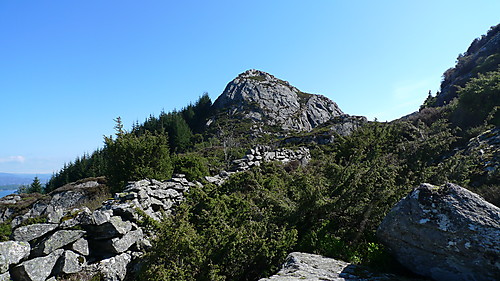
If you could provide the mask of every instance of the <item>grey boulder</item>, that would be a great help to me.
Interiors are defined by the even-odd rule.
[[[65,250],[59,249],[49,255],[32,259],[24,262],[13,268],[11,272],[13,280],[44,281],[50,276],[55,265],[57,261],[64,251]]]
[[[19,227],[14,230],[12,236],[13,240],[20,241],[30,241],[43,236],[44,235],[53,230],[59,225],[55,224],[50,224],[44,223],[42,224],[35,224],[24,226]]]
[[[91,226],[90,230],[92,233],[94,239],[107,239],[126,234],[128,232],[132,229],[132,223],[128,221],[124,221],[120,216],[113,216],[106,222],[100,225],[95,226]]]
[[[38,255],[46,255],[52,252],[57,249],[61,248],[69,244],[70,244],[79,239],[85,234],[85,231],[79,230],[60,230],[43,240],[37,245],[33,251],[33,254]]]
[[[323,256],[308,253],[292,252],[287,258],[280,271],[276,274],[267,278],[260,279],[259,281],[276,281],[309,280],[320,281],[324,280],[335,281],[388,281],[415,280],[390,274],[383,274],[368,270],[367,268]]]
[[[87,256],[90,254],[89,245],[88,241],[86,239],[82,238],[81,238],[77,240],[71,245],[71,249],[76,252],[82,255]]]
[[[430,277],[436,280],[500,280],[500,209],[484,200],[479,196],[457,185],[449,183],[440,187],[424,184],[414,190],[397,204],[388,214],[378,228],[377,234],[382,243],[386,245],[400,263],[417,274]]]
[[[30,249],[31,249],[29,244],[25,242],[11,241],[7,241],[5,242],[0,242],[0,273],[4,273],[8,271],[9,265],[16,264],[23,259],[28,257],[30,253]]]
[[[127,267],[131,260],[131,256],[126,253],[122,253],[122,254],[100,261],[98,268],[99,272],[101,272],[104,281],[120,281],[124,280],[127,273]]]
[[[84,262],[86,261],[84,257],[70,250],[66,250],[61,256],[55,268],[55,272],[60,273],[68,274],[75,273],[82,271],[82,265],[86,263]]]

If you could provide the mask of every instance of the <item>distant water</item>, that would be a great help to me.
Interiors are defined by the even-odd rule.
[[[0,190],[0,198],[1,198],[8,195],[15,193],[18,190]]]

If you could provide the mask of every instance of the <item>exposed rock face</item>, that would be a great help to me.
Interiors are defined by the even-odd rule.
[[[285,81],[279,79],[267,73],[256,70],[249,70],[241,74],[227,85],[224,91],[213,104],[214,108],[229,110],[229,114],[242,113],[244,118],[248,118],[258,122],[263,122],[268,125],[279,126],[285,130],[308,131],[321,124],[335,117],[343,114],[337,104],[324,96],[308,94],[302,92]]]
[[[267,278],[260,279],[259,281],[274,281],[311,280],[318,281],[322,280],[341,281],[347,280],[356,281],[384,280],[388,281],[405,280],[412,280],[410,279],[388,274],[381,274],[372,272],[363,267],[314,254],[295,252],[290,254],[289,254],[282,268],[277,274]]]
[[[436,97],[434,105],[441,106],[449,103],[456,97],[459,87],[463,87],[472,77],[476,77],[478,72],[483,73],[497,69],[500,62],[500,58],[498,55],[500,52],[500,24],[491,28],[487,34],[475,39],[471,44],[466,52],[460,55],[457,59],[457,63],[455,67],[448,70],[443,74],[444,79],[441,84],[441,91]]]
[[[390,250],[401,264],[416,273],[438,280],[500,280],[500,209],[484,200],[477,195],[452,183],[437,187],[427,184],[422,184],[403,199],[393,208],[380,225],[377,234],[379,238]]]

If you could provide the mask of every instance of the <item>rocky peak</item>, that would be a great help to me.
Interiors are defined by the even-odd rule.
[[[256,122],[262,122],[267,125],[278,126],[285,130],[308,131],[321,124],[337,116],[344,115],[336,103],[324,96],[305,93],[290,84],[286,81],[281,80],[270,74],[259,70],[251,69],[239,75],[227,85],[224,91],[218,98],[213,105],[216,110],[228,110],[229,114],[235,116],[240,115],[244,118],[248,118]]]

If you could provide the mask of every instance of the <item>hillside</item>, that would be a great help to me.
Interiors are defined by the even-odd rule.
[[[477,38],[472,42],[467,51],[459,55],[455,66],[450,68],[444,72],[440,90],[434,98],[430,99],[426,102],[426,106],[443,106],[450,103],[453,99],[457,98],[457,92],[460,87],[464,87],[471,78],[476,78],[480,73],[483,74],[492,71],[498,70],[500,63],[500,24],[490,28],[486,35]]]
[[[445,72],[440,94],[427,98],[419,112],[392,122],[368,122],[364,117],[347,115],[332,101],[324,96],[305,93],[285,81],[259,70],[248,70],[229,82],[224,91],[213,103],[206,94],[179,111],[163,112],[127,130],[117,117],[114,136],[105,136],[105,148],[79,158],[67,165],[51,179],[46,188],[46,195],[12,197],[3,202],[1,232],[8,238],[12,227],[21,228],[31,220],[49,222],[49,232],[78,234],[67,246],[79,239],[88,240],[95,252],[86,254],[88,268],[107,273],[104,264],[125,258],[121,278],[108,280],[121,280],[126,276],[142,280],[255,280],[275,274],[290,252],[303,252],[335,258],[412,278],[418,278],[397,263],[376,235],[376,230],[395,204],[419,186],[431,197],[421,202],[407,204],[439,205],[436,197],[456,198],[455,193],[466,194],[496,214],[500,201],[500,70],[498,66],[500,26],[492,27],[487,35],[475,40],[454,68]],[[46,241],[32,240],[36,250],[31,255],[40,256]],[[438,223],[437,235],[448,231],[445,224]],[[91,270],[82,280],[102,276]],[[48,201],[66,206],[67,210],[58,210]],[[437,220],[448,214],[434,213],[425,209]],[[488,253],[494,258],[499,252],[492,246]],[[453,194],[445,194],[448,189],[439,186],[452,186]],[[99,200],[110,197],[114,193],[114,197],[100,204]],[[145,266],[127,268],[128,263]],[[14,274],[25,274],[16,266]],[[468,251],[476,245],[464,244]],[[83,209],[91,204],[96,210]],[[418,227],[428,221],[418,221]]]

